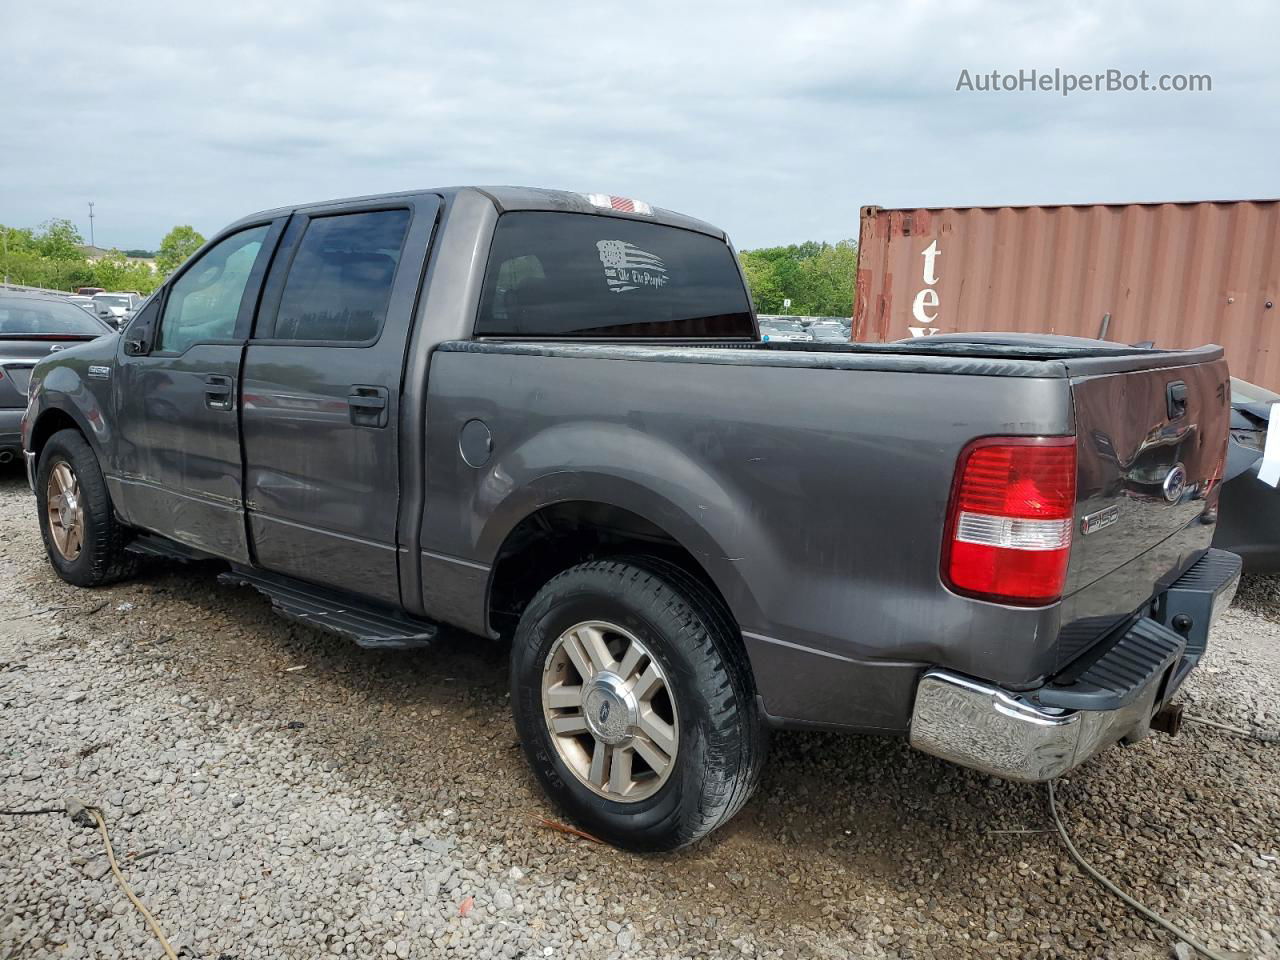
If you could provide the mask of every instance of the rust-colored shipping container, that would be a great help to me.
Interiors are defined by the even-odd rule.
[[[1280,391],[1280,200],[1218,202],[902,209],[862,208],[859,259],[853,326],[854,340],[885,341],[937,333],[992,331],[1056,333],[1132,343],[1149,340],[1162,347],[1181,348],[1216,342],[1225,347],[1232,374]]]

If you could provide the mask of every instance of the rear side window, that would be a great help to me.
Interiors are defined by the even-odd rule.
[[[510,212],[498,219],[475,330],[479,336],[569,337],[754,338],[755,332],[745,288],[730,248],[721,240],[694,231],[614,217],[548,212]]]
[[[312,218],[302,238],[287,277],[272,335],[278,339],[357,342],[373,340],[379,335],[386,313],[410,215],[409,210],[389,210]]]

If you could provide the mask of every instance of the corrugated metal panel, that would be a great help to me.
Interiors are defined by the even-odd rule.
[[[1160,347],[1181,348],[1216,342],[1225,347],[1232,374],[1280,391],[1280,200],[1189,203],[914,209],[863,208],[861,219],[859,265],[853,328],[854,340],[885,341],[937,332],[1020,331],[1099,337],[1108,313],[1107,340],[1130,343],[1152,339]]]

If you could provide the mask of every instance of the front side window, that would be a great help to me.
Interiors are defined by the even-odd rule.
[[[388,308],[394,279],[410,217],[409,211],[400,209],[319,217],[311,219],[302,238],[286,279],[272,336],[278,339],[353,342],[371,341],[379,335]]]
[[[269,229],[268,224],[242,231],[225,238],[205,253],[180,276],[169,292],[155,346],[158,351],[181,353],[196,342],[232,339],[235,334],[236,322],[249,277]]]
[[[754,338],[755,332],[745,288],[730,247],[722,240],[701,233],[658,224],[606,216],[551,212],[516,211],[502,215],[496,228],[475,330],[479,336],[563,337]]]

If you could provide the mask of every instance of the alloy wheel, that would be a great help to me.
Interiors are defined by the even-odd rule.
[[[647,647],[631,633],[606,621],[585,621],[570,627],[557,638],[549,652],[543,669],[542,694],[544,720],[561,759],[581,783],[600,796],[617,802],[636,802],[651,796],[664,784],[675,767],[679,736],[676,703],[666,673]]]
[[[71,466],[65,461],[58,461],[50,472],[47,488],[47,509],[50,535],[59,554],[67,561],[74,561],[82,551],[84,539],[84,517],[78,480]]]

